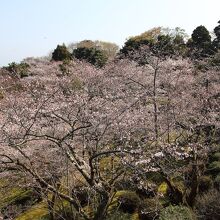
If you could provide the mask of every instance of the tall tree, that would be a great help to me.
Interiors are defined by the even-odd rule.
[[[204,47],[205,44],[210,43],[211,43],[211,37],[208,30],[207,31],[206,27],[201,25],[202,26],[199,26],[193,31],[192,36],[193,44],[198,47]]]
[[[205,26],[201,25],[194,30],[191,36],[191,38],[188,42],[188,47],[190,48],[189,55],[193,57],[198,58],[205,57],[211,55],[215,53],[215,49],[212,44],[211,37],[209,32],[206,28]]]
[[[214,32],[216,36],[216,37],[213,42],[213,44],[216,50],[220,49],[220,20],[218,23],[219,25],[214,28]]]
[[[71,57],[71,53],[70,53],[65,45],[65,44],[61,45],[57,45],[57,48],[53,51],[52,56],[52,60],[59,61],[61,61],[66,59],[70,59]]]

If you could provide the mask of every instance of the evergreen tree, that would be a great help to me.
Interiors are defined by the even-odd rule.
[[[189,54],[189,56],[196,58],[206,57],[210,55],[213,55],[216,51],[212,43],[211,38],[211,37],[208,30],[204,27],[206,26],[199,25],[192,33],[190,43],[188,41],[188,45],[190,49]]]
[[[200,47],[202,48],[207,44],[211,43],[211,37],[208,30],[203,26],[201,26],[203,25],[199,26],[193,31],[192,36],[193,45],[197,46],[195,47]]]
[[[58,61],[62,61],[66,59],[71,59],[71,53],[70,53],[65,45],[65,44],[61,45],[57,45],[57,48],[53,51],[52,56],[52,60]]]
[[[78,59],[83,60],[85,60],[90,63],[98,67],[101,67],[105,65],[107,61],[108,58],[105,52],[101,50],[95,48],[79,47],[73,51],[73,56]]]
[[[216,37],[213,42],[213,45],[216,50],[219,50],[220,48],[220,20],[218,23],[219,25],[214,28],[214,32],[216,36]]]

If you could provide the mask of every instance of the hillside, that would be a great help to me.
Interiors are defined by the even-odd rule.
[[[0,69],[0,212],[4,219],[26,220],[35,219],[54,220],[69,219],[120,220],[129,219],[144,220],[153,219],[168,220],[219,219],[220,171],[220,71],[217,52],[213,54],[205,48],[182,46],[176,44],[173,38],[158,37],[149,41],[149,32],[146,32],[138,37],[129,39],[122,50],[107,60],[103,51],[96,48],[84,47],[71,55],[64,45],[56,47],[51,61],[45,59],[29,58],[19,64],[13,63]]]

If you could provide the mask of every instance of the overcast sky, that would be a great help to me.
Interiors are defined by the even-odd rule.
[[[121,46],[129,36],[137,35],[156,26],[160,26],[173,28],[178,27],[184,28],[189,35],[197,26],[202,25],[206,26],[208,30],[212,31],[220,19],[220,0],[0,0],[0,66],[8,64],[9,62],[20,61],[25,57],[36,56],[43,56],[56,47],[57,44],[74,42],[86,39],[107,41],[114,42]]]

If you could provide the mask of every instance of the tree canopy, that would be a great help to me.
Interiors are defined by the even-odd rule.
[[[104,51],[97,49],[93,47],[90,48],[86,47],[79,47],[73,51],[73,56],[78,59],[83,60],[85,60],[90,63],[98,67],[103,67],[107,61],[108,58]]]
[[[65,44],[61,45],[57,45],[56,49],[53,51],[52,56],[52,60],[57,61],[62,61],[66,59],[70,59],[71,57],[71,53],[70,53],[65,45]]]

